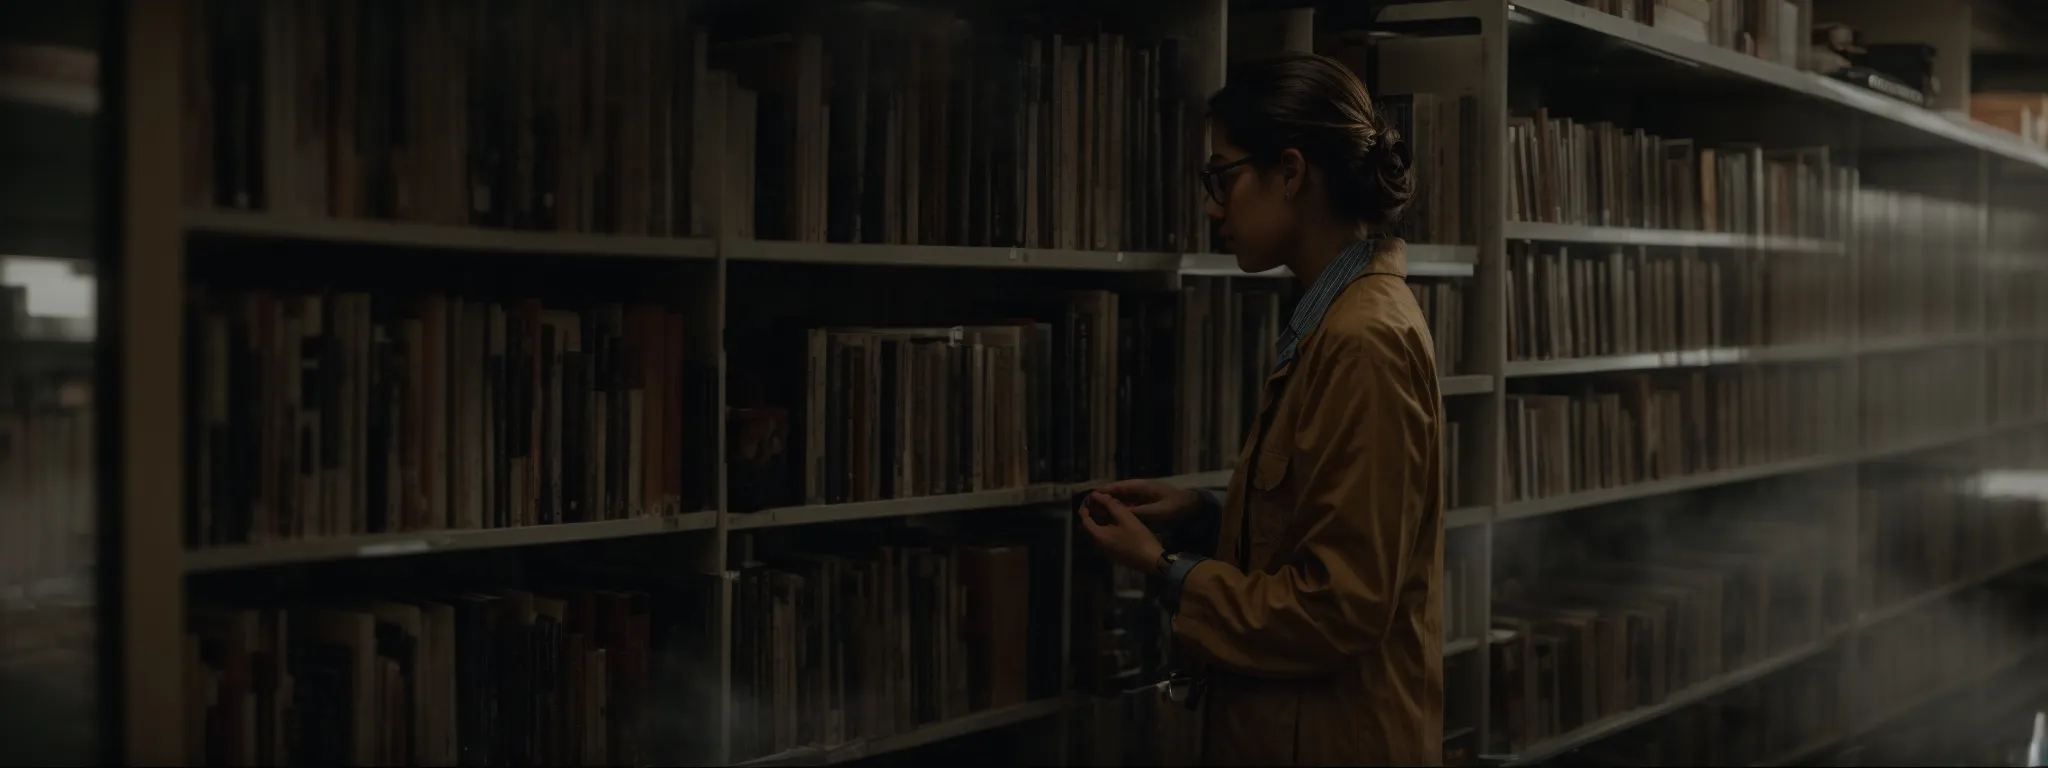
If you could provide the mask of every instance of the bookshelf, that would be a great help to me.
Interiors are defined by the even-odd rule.
[[[672,759],[727,764],[821,765],[889,756],[1013,726],[1047,727],[1049,753],[1073,762],[1148,761],[1131,745],[1105,744],[1088,718],[1119,710],[1121,717],[1170,729],[1172,712],[1142,711],[1147,689],[1106,696],[1076,644],[1093,647],[1077,582],[1089,571],[1065,524],[1072,497],[1123,469],[1096,446],[1098,463],[1068,473],[1028,471],[961,490],[841,501],[809,499],[800,470],[783,495],[745,498],[757,489],[736,444],[753,431],[784,436],[794,457],[807,445],[783,423],[749,414],[751,391],[734,383],[758,350],[750,334],[781,308],[775,288],[845,299],[800,317],[811,327],[873,325],[905,307],[962,296],[1283,292],[1286,274],[1240,275],[1193,218],[1195,185],[1169,181],[1197,160],[1199,134],[1180,135],[1155,168],[1102,170],[1080,162],[1038,164],[1100,173],[1098,232],[1050,226],[995,244],[973,224],[929,236],[915,228],[840,243],[832,189],[777,187],[771,199],[750,184],[796,184],[722,162],[766,150],[790,166],[822,162],[814,146],[693,146],[662,181],[691,199],[675,218],[585,226],[474,226],[440,208],[410,219],[330,216],[210,203],[189,157],[196,133],[218,127],[192,120],[193,0],[129,3],[119,88],[101,95],[0,77],[0,99],[72,113],[97,111],[120,120],[123,167],[118,294],[109,336],[120,384],[106,399],[118,402],[121,676],[127,756],[151,764],[190,759],[188,664],[163,662],[202,606],[253,574],[323,581],[322,569],[392,569],[427,579],[433,567],[498,555],[586,551],[642,570],[658,563],[689,584],[663,585],[653,613],[666,625],[693,624],[695,709],[634,715],[636,727],[694,732]],[[1837,661],[1858,670],[1878,633],[2023,570],[2044,552],[2037,547],[1940,570],[1877,602],[1861,590],[1890,565],[1859,555],[1893,510],[1861,507],[1900,468],[2023,466],[2048,424],[2040,397],[2040,213],[2020,206],[2048,175],[2048,153],[1965,121],[1888,100],[1783,64],[1649,27],[1568,0],[1477,0],[1279,11],[1234,9],[1223,0],[1175,3],[1115,21],[1132,39],[1173,40],[1179,78],[1159,92],[1187,105],[1220,85],[1225,60],[1288,46],[1343,56],[1369,37],[1374,93],[1462,98],[1471,137],[1446,143],[1463,153],[1463,220],[1408,251],[1415,285],[1457,285],[1458,366],[1444,365],[1445,415],[1458,423],[1456,503],[1445,512],[1462,592],[1448,623],[1476,629],[1447,646],[1448,754],[1534,764],[1652,731],[1684,712]],[[665,450],[686,478],[657,478],[636,486],[658,499],[589,520],[451,528],[438,524],[337,524],[318,537],[240,536],[186,546],[194,470],[205,452],[183,437],[201,425],[193,401],[202,331],[187,312],[190,298],[391,276],[396,290],[490,303],[509,295],[569,291],[649,303],[679,317],[681,360],[654,363],[666,383],[698,382],[674,409],[691,421]],[[1798,639],[1527,743],[1508,743],[1495,622],[1498,589],[1520,529],[1797,479],[1819,487],[1828,535],[1819,551],[1848,585],[1829,601],[1839,615]],[[1033,669],[1051,669],[1021,702],[950,707],[869,733],[756,732],[752,576],[743,576],[757,547],[891,524],[944,536],[958,526],[999,524],[1046,534],[1034,542],[1032,579],[1056,585],[1035,621],[1055,626],[1030,648]],[[1584,71],[1561,49],[1613,56],[1636,72],[1631,78],[1578,80],[1639,95],[1659,89],[1702,95],[1697,111],[1643,109],[1639,120],[1614,119],[1694,147],[1758,145],[1744,172],[1783,162],[1791,175],[1813,171],[1794,216],[1766,203],[1765,181],[1752,175],[1705,228],[1670,199],[1613,219],[1518,208],[1517,198],[1588,194],[1596,185],[1542,187],[1519,166],[1509,127],[1601,113],[1597,103],[1555,94]],[[1638,384],[1671,406],[1742,415],[1729,432],[1762,436],[1678,447],[1668,466],[1535,465],[1582,449],[1535,413],[1603,413],[1601,398]],[[1609,253],[1644,254],[1612,275],[1669,270],[1663,290],[1727,286],[1706,299],[1607,305],[1570,329],[1533,324],[1536,284],[1580,274],[1577,294],[1557,283],[1565,311],[1601,304]],[[1223,487],[1230,480],[1228,418],[1196,418],[1204,447],[1159,459],[1160,475],[1182,487]],[[1788,745],[1776,742],[1761,764],[1852,749],[1908,709],[1858,714]],[[945,216],[937,194],[906,193],[882,207],[895,222],[904,208]],[[736,211],[701,202],[722,194],[788,205],[777,212]],[[713,112],[760,94],[759,80],[704,86],[727,97]],[[1980,675],[2032,659],[2026,646],[1993,656]],[[708,22],[735,40],[763,20],[746,17]],[[645,23],[664,13],[656,4],[620,4]],[[1714,304],[1726,317],[1686,316],[1679,304]],[[825,136],[823,115],[784,116]],[[756,222],[771,221],[802,238],[766,237]],[[1516,466],[1561,482],[1519,485]],[[1152,230],[1123,227],[1127,208]]]

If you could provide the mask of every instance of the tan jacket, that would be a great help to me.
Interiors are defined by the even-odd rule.
[[[1216,559],[1200,563],[1185,577],[1173,626],[1185,654],[1209,681],[1204,750],[1209,763],[1230,765],[1441,764],[1443,707],[1441,406],[1431,338],[1422,313],[1404,282],[1406,264],[1400,240],[1381,241],[1370,265],[1338,295],[1319,324],[1300,339],[1297,355],[1270,376],[1225,499]],[[1239,562],[1239,540],[1249,512],[1249,563]]]

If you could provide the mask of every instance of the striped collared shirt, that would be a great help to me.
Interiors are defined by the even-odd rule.
[[[1370,264],[1375,241],[1367,238],[1348,247],[1332,260],[1300,298],[1288,323],[1280,330],[1277,346],[1276,370],[1290,362],[1295,356],[1300,338],[1317,327],[1336,298],[1350,282]]]

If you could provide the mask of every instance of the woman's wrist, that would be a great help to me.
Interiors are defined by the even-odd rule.
[[[1166,549],[1161,545],[1154,541],[1140,553],[1137,562],[1131,563],[1135,570],[1152,573],[1156,575],[1163,575],[1162,563],[1166,562]]]

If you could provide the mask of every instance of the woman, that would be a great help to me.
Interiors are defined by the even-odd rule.
[[[1207,211],[1246,273],[1286,266],[1303,285],[1302,299],[1278,337],[1279,361],[1264,385],[1258,413],[1223,499],[1142,479],[1113,483],[1088,496],[1081,522],[1102,550],[1121,564],[1160,576],[1178,643],[1206,693],[1205,754],[1213,764],[1440,764],[1443,699],[1441,605],[1442,531],[1440,401],[1430,331],[1405,284],[1403,242],[1390,234],[1411,194],[1410,156],[1395,132],[1376,116],[1362,83],[1339,62],[1316,55],[1289,54],[1236,66],[1207,105],[1212,154],[1203,174]],[[1176,553],[1163,547],[1152,530],[1178,526],[1217,536],[1213,553]]]

